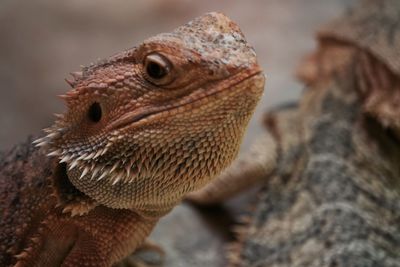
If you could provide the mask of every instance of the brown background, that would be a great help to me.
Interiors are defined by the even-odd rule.
[[[298,99],[302,86],[293,77],[294,70],[301,57],[315,47],[313,33],[320,24],[339,14],[354,1],[342,0],[261,0],[245,1],[225,0],[221,1],[203,0],[145,0],[139,1],[117,0],[73,0],[65,1],[43,0],[0,0],[0,150],[9,148],[15,143],[22,140],[29,134],[38,132],[42,128],[50,125],[53,120],[52,113],[64,111],[63,103],[55,96],[68,90],[67,84],[63,81],[69,72],[79,70],[80,64],[87,64],[101,57],[105,57],[139,43],[144,39],[157,33],[170,30],[207,11],[222,11],[239,24],[250,43],[254,46],[267,77],[267,84],[264,96],[251,123],[244,145],[244,151],[253,137],[260,131],[259,122],[262,112],[275,104]],[[227,240],[226,231],[216,224],[211,224],[186,205],[181,205],[171,214],[164,218],[155,231],[152,238],[163,244],[167,251],[167,266],[223,266],[221,241]],[[222,214],[224,210],[209,210],[215,217],[229,221],[229,214]],[[237,211],[236,201],[227,205]]]

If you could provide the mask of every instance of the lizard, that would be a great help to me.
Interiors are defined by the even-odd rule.
[[[97,266],[113,266],[117,264],[133,264],[127,256],[147,244],[145,240],[158,220],[179,203],[186,194],[203,186],[230,164],[237,154],[245,130],[264,89],[265,78],[253,48],[249,45],[237,24],[221,13],[212,12],[201,16],[170,32],[159,34],[146,40],[141,44],[100,61],[71,74],[73,78],[66,81],[73,87],[62,97],[68,110],[57,117],[53,125],[45,130],[46,135],[32,142],[32,138],[1,155],[0,166],[0,266]]]
[[[400,90],[400,2],[395,0],[376,1],[367,0],[354,7],[341,17],[325,25],[317,32],[318,48],[300,64],[297,74],[307,87],[298,102],[279,106],[266,113],[263,120],[264,132],[255,142],[249,152],[240,157],[217,178],[200,190],[188,195],[188,200],[203,205],[221,202],[256,185],[260,186],[255,206],[251,208],[250,217],[244,218],[237,228],[237,241],[229,246],[227,258],[232,266],[261,267],[289,267],[312,266],[319,267],[380,266],[391,267],[400,266],[400,108],[399,104]]]

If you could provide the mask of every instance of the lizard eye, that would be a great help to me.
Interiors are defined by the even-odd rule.
[[[102,116],[102,110],[100,104],[96,102],[94,102],[89,108],[88,113],[88,117],[90,121],[95,122],[99,122]]]
[[[164,85],[170,82],[171,82],[170,76],[171,67],[172,65],[168,59],[160,54],[153,53],[148,55],[147,55],[144,61],[144,67],[145,75],[146,79],[153,83],[157,85]]]

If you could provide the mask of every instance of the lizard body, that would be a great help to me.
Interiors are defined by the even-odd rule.
[[[2,156],[0,176],[1,245],[0,266],[110,266],[120,261],[140,246],[160,217],[167,213],[189,192],[199,188],[209,181],[230,163],[236,155],[247,124],[263,91],[264,78],[253,49],[246,41],[238,26],[223,14],[210,13],[195,19],[173,31],[150,38],[140,45],[72,74],[73,80],[68,81],[73,88],[63,96],[68,108],[65,114],[59,115],[53,126],[45,130],[47,135],[35,141],[36,146],[45,147],[39,150],[28,144],[18,146]]]
[[[275,109],[267,114],[264,121],[266,132],[255,144],[250,153],[240,158],[218,178],[201,190],[192,194],[188,199],[200,203],[212,203],[221,201],[256,184],[262,184],[257,204],[251,220],[240,228],[237,243],[233,245],[230,254],[232,265],[249,267],[318,266],[342,267],[349,266],[400,266],[400,169],[399,108],[399,82],[398,53],[400,45],[400,2],[389,1],[364,1],[341,18],[322,28],[318,35],[320,48],[300,66],[299,75],[308,87],[299,103]]]

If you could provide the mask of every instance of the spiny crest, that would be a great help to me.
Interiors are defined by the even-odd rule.
[[[97,164],[91,163],[93,164],[82,163],[84,164],[77,164],[68,168],[72,169],[76,167],[80,170],[80,175],[79,180],[84,179],[95,180],[99,181],[107,177],[111,182],[112,186],[120,182],[128,183],[132,183],[134,180],[136,172],[132,165],[123,166],[119,163],[115,163],[114,165],[110,166],[100,166]]]
[[[91,180],[97,176],[99,180],[107,176],[112,176],[116,183],[123,178],[126,180],[130,173],[130,171],[115,173],[118,165],[114,165],[111,169],[104,168],[97,167],[96,160],[105,154],[116,139],[117,138],[112,136],[107,140],[98,145],[95,145],[85,148],[84,144],[77,143],[71,144],[64,139],[64,135],[70,126],[70,121],[69,123],[65,114],[54,114],[56,118],[55,123],[50,127],[43,130],[46,134],[46,135],[32,142],[37,147],[43,147],[48,151],[47,156],[52,157],[58,157],[61,163],[66,163],[69,171],[75,168],[81,169],[81,179],[89,174],[89,170],[91,173]],[[68,106],[73,105],[75,100],[79,100],[78,97],[90,87],[76,87],[84,78],[83,72],[74,72],[70,74],[74,80],[66,80],[73,88],[64,95],[60,95],[60,98],[64,100]]]
[[[58,146],[58,140],[62,135],[64,128],[58,128],[62,123],[63,115],[58,115],[60,121],[57,121],[54,126],[43,130],[47,133],[47,135],[34,141],[35,147],[43,147],[48,150],[47,156],[52,157],[58,157],[60,163],[66,163],[69,171],[70,171],[76,168],[80,171],[80,179],[101,180],[106,177],[111,180],[113,185],[114,185],[120,182],[132,183],[135,176],[133,175],[137,170],[135,172],[136,165],[130,164],[125,161],[121,161],[111,166],[100,165],[96,160],[106,154],[113,142],[119,138],[119,136],[110,136],[106,145],[94,151],[86,151],[84,150],[76,151],[76,149],[63,148]]]
[[[37,147],[45,147],[43,146],[50,147],[54,142],[54,140],[58,139],[64,132],[67,124],[65,120],[65,115],[61,114],[54,114],[56,120],[53,126],[49,128],[43,130],[47,135],[34,141],[33,144]],[[80,81],[83,77],[83,72],[74,72],[70,73],[74,80],[66,79],[67,83],[71,85],[71,87],[75,87]],[[58,96],[62,99],[68,102],[69,99],[74,98],[77,94],[77,89],[72,89],[67,94]],[[60,156],[63,152],[59,150],[54,150],[49,153],[49,156]]]
[[[71,72],[70,75],[71,75],[73,79],[71,79],[65,78],[65,81],[73,88],[75,87],[82,78],[83,77],[83,73],[81,72]]]
[[[34,140],[33,143],[36,147],[44,147],[48,148],[52,145],[54,140],[60,137],[64,131],[64,128],[58,126],[61,126],[61,123],[56,122],[52,127],[48,128],[47,128],[43,130],[47,135],[38,139]],[[53,156],[60,155],[62,151],[56,150],[50,152],[52,155],[49,156]],[[59,119],[56,121],[62,121],[63,117],[63,115],[56,114],[58,115],[56,115]]]

